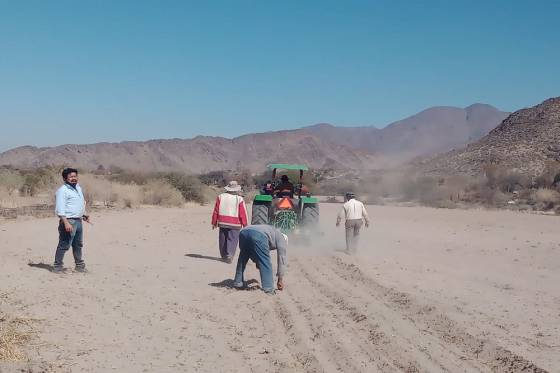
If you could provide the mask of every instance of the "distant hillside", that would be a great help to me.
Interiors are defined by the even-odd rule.
[[[479,141],[469,145],[464,149],[450,152],[436,157],[424,163],[422,167],[426,172],[436,174],[464,174],[473,175],[481,173],[484,165],[490,163],[499,165],[504,168],[518,170],[529,175],[536,175],[542,172],[547,162],[554,161],[560,162],[560,97],[549,99],[534,107],[517,111],[512,114],[486,136]]]
[[[380,155],[398,162],[406,161],[416,157],[448,151],[454,148],[462,147],[471,142],[477,141],[488,133],[507,117],[508,113],[500,111],[492,106],[483,104],[475,104],[466,108],[448,107],[433,107],[405,119],[390,124],[382,129],[378,129],[374,127],[336,127],[324,124],[305,128],[301,130],[315,135],[332,142]]]
[[[354,169],[375,169],[391,167],[420,155],[428,155],[458,147],[477,140],[497,125],[507,114],[488,105],[476,104],[466,108],[440,107],[431,108],[381,129],[373,127],[337,127],[327,124],[321,124],[296,130],[251,134],[231,139],[216,137],[198,137],[191,139],[152,140],[143,142],[102,143],[86,145],[65,145],[41,148],[26,146],[0,153],[0,165],[11,165],[17,167],[34,167],[48,165],[75,165],[82,168],[95,169],[101,165],[106,168],[112,166],[141,171],[161,171],[174,170],[197,173],[217,170],[248,169],[259,172],[269,162],[303,163],[315,168]]]
[[[65,145],[47,148],[21,147],[0,154],[0,164],[21,167],[31,167],[66,164],[88,169],[96,169],[101,165],[106,168],[116,166],[126,169],[141,171],[166,171],[173,170],[198,173],[207,171],[240,169],[261,170],[270,161],[303,163],[315,168],[367,168],[374,163],[374,157],[368,154],[324,141],[316,137],[290,132],[247,135],[232,140],[218,137],[199,137],[187,140],[178,139],[164,140],[152,140],[143,142],[102,143],[87,145]]]

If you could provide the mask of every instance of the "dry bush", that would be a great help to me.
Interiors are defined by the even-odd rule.
[[[142,198],[142,188],[134,184],[121,184],[114,182],[103,176],[88,174],[80,174],[80,183],[82,187],[86,201],[89,206],[101,204],[107,206],[132,207],[141,203]]]
[[[180,192],[185,201],[190,201],[200,203],[202,204],[206,202],[207,194],[206,196],[207,187],[202,183],[198,177],[192,175],[188,175],[179,173],[169,173],[161,175],[162,179]]]
[[[149,205],[165,206],[170,207],[183,205],[185,201],[180,191],[165,182],[161,180],[152,180],[142,187],[142,192],[141,203]]]
[[[5,169],[0,169],[0,187],[6,191],[10,196],[16,195],[24,183],[24,178],[19,172],[15,170]]]
[[[560,202],[560,193],[554,190],[542,188],[535,190],[534,197],[537,202],[542,202],[544,203],[551,202],[555,204]]]
[[[16,207],[16,203],[15,198],[9,191],[8,189],[2,186],[0,186],[0,207],[8,208],[12,208]]]
[[[142,187],[137,185],[131,184],[124,184],[112,183],[112,195],[116,202],[119,207],[123,207],[130,208],[139,205],[141,201],[142,197]]]
[[[409,180],[405,180],[401,186],[402,200],[405,201],[417,201],[426,204],[430,204],[442,198],[442,196],[439,192],[438,187],[438,181],[436,178],[427,176],[413,177]]]
[[[325,195],[343,195],[347,192],[353,192],[358,193],[357,189],[359,185],[358,182],[353,182],[345,180],[329,180],[326,181],[316,188],[316,194]]]
[[[145,185],[156,176],[152,173],[130,172],[120,170],[118,173],[115,173],[110,176],[110,180],[120,184],[126,184]]]
[[[260,193],[258,190],[252,189],[250,190],[244,190],[242,194],[242,195],[244,199],[245,203],[252,203],[256,195]]]
[[[57,168],[53,167],[45,167],[26,171],[20,171],[23,178],[23,182],[20,188],[21,195],[26,196],[37,196],[40,192],[49,191],[55,188],[61,178]]]
[[[79,178],[79,182],[83,190],[86,203],[91,206],[100,203],[107,205],[111,205],[116,203],[118,199],[118,195],[114,192],[113,183],[102,176],[98,176],[90,174],[80,174]]]
[[[443,178],[420,175],[410,170],[398,170],[396,171],[388,171],[364,177],[360,181],[351,182],[347,180],[342,180],[335,184],[331,181],[326,186],[324,181],[321,185],[321,191],[327,195],[342,195],[347,191],[354,191],[360,200],[370,204],[384,204],[386,200],[391,200],[403,202],[413,202],[428,206],[450,208],[455,207],[456,202],[462,194],[467,182],[467,178]]]
[[[560,204],[560,193],[554,190],[544,188],[540,188],[532,191],[530,198],[530,203],[538,210],[547,211],[552,209]]]
[[[508,201],[511,200],[511,196],[505,193],[498,189],[494,189],[496,190],[487,190],[487,194],[484,194],[485,198],[484,201],[486,205],[496,207],[508,205],[507,204]]]
[[[494,164],[484,166],[484,171],[487,182],[486,183],[489,188],[494,189],[499,189],[505,193],[511,193],[511,192],[529,187],[531,183],[529,178],[527,176],[516,170],[505,169]]]
[[[228,181],[232,179],[232,177],[230,173],[226,171],[212,171],[198,176],[203,184],[210,186],[216,186],[220,187],[226,185]]]
[[[545,164],[543,172],[534,179],[533,183],[533,187],[538,188],[548,188],[558,186],[560,186],[560,162],[554,161],[550,161]]]

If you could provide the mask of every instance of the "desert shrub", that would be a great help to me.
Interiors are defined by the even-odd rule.
[[[1,186],[0,187],[0,207],[15,207],[15,201],[14,196],[11,195],[5,187]]]
[[[136,172],[130,172],[120,171],[122,172],[112,174],[110,177],[110,180],[121,184],[126,184],[145,185],[151,180],[155,178],[155,174]]]
[[[183,197],[185,201],[191,201],[199,203],[205,203],[206,201],[204,186],[198,177],[192,175],[188,175],[179,173],[168,173],[163,175],[162,174],[162,178],[179,191]]]
[[[418,177],[414,177],[409,179],[403,179],[400,187],[401,193],[401,201],[416,201],[429,206],[436,206],[437,202],[447,198],[444,192],[440,186],[438,178],[427,176],[422,176]]]
[[[542,188],[541,189],[537,189],[534,194],[535,200],[538,202],[550,202],[555,203],[555,204],[560,202],[560,193],[554,190]]]
[[[128,198],[124,198],[123,201],[123,206],[126,208],[132,208],[133,206],[133,204],[132,199]]]
[[[533,190],[530,199],[535,208],[535,209],[544,211],[552,209],[560,204],[560,193],[555,190],[543,188],[538,188],[540,189]]]
[[[228,181],[231,177],[229,173],[225,171],[212,171],[207,173],[199,175],[199,178],[202,183],[209,186],[224,186]]]
[[[24,183],[24,178],[19,172],[15,170],[5,169],[0,169],[0,185],[10,196],[13,195],[20,190]]]
[[[199,175],[198,177],[202,184],[207,186],[222,187],[226,185],[230,180],[235,180],[242,186],[244,190],[252,189],[256,182],[250,170],[246,169],[242,169],[237,171],[211,171],[211,172]]]
[[[120,174],[125,172],[125,170],[118,166],[114,165],[110,165],[108,169],[108,173],[111,174]]]
[[[560,186],[560,162],[552,161],[546,163],[542,173],[537,176],[533,181],[533,188],[548,188],[558,186]]]
[[[143,195],[143,191],[142,187],[133,183],[129,184],[123,184],[112,181],[112,178],[91,174],[80,174],[80,182],[84,192],[84,196],[88,205],[102,204],[108,206],[132,207],[135,205],[142,203]]]
[[[149,205],[166,206],[168,207],[173,206],[181,206],[185,201],[180,191],[163,180],[151,180],[141,187],[142,192],[141,203]]]
[[[510,199],[510,196],[503,192],[499,189],[489,189],[487,188],[482,190],[480,195],[482,201],[484,205],[495,207],[501,206],[505,206]]]
[[[495,164],[487,164],[482,167],[484,168],[483,169],[484,175],[487,181],[487,185],[491,188],[495,188],[497,186],[497,182],[499,171],[498,166]]]
[[[457,208],[457,203],[450,199],[448,199],[442,198],[444,199],[439,199],[432,201],[430,205],[431,207],[442,208],[453,209]]]
[[[260,193],[260,192],[254,189],[249,189],[251,190],[244,190],[243,194],[242,195],[246,203],[252,203],[256,195]]]
[[[142,187],[134,184],[126,184],[112,183],[112,187],[113,195],[117,197],[115,202],[120,206],[129,208],[134,206],[140,204],[142,196]]]
[[[80,174],[79,179],[80,184],[83,190],[86,203],[91,206],[99,202],[105,205],[112,205],[116,203],[119,197],[114,188],[114,183],[104,177],[91,174]]]
[[[486,183],[489,188],[494,189],[499,189],[505,193],[510,193],[514,191],[528,187],[530,185],[530,181],[528,177],[520,172],[515,170],[510,170],[502,168],[494,164],[484,166],[484,174],[486,178]]]
[[[22,185],[20,189],[21,194],[25,196],[34,196],[42,191],[51,190],[56,187],[57,184],[60,179],[60,175],[57,169],[47,167],[29,171],[22,171],[23,181]]]
[[[346,180],[341,180],[335,179],[337,180],[333,180],[325,181],[322,185],[315,187],[316,191],[315,193],[323,195],[336,195],[343,196],[347,192],[351,192],[358,193],[357,188],[358,190],[356,183]]]
[[[496,182],[498,187],[502,192],[506,193],[510,193],[516,190],[526,188],[529,184],[528,178],[524,175],[517,171],[503,170],[498,175]]]
[[[243,169],[238,172],[235,176],[235,178],[238,182],[241,185],[245,188],[248,188],[254,185],[254,180],[252,174],[249,170],[245,169]]]

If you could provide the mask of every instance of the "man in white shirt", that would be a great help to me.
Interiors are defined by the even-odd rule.
[[[56,251],[53,271],[58,273],[63,271],[63,259],[67,250],[72,247],[76,271],[81,272],[85,272],[85,264],[82,258],[83,236],[82,220],[90,222],[89,216],[85,213],[85,201],[83,193],[78,181],[78,171],[73,168],[65,168],[62,172],[64,183],[56,192],[56,205],[55,212],[59,219],[59,242]]]
[[[346,253],[350,255],[355,254],[357,251],[360,231],[365,220],[365,226],[369,228],[370,221],[366,210],[364,204],[356,199],[353,193],[350,192],[345,194],[345,202],[337,217],[336,227],[338,227],[343,219],[345,220],[346,244]]]

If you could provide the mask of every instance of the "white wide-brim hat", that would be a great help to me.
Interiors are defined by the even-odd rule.
[[[226,191],[231,192],[238,192],[242,190],[241,185],[239,185],[237,181],[230,181],[226,187],[225,188]]]

